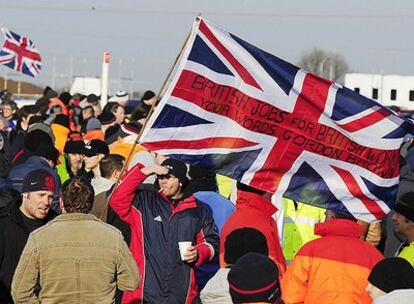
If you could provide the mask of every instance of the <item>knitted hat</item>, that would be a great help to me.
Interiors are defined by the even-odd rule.
[[[67,141],[64,148],[64,153],[70,153],[83,154],[85,149],[85,145],[83,141],[78,141],[80,140],[74,141],[76,140],[69,140],[71,141]]]
[[[268,246],[267,241],[265,237],[261,232],[256,229],[252,228],[241,228],[233,231],[228,235],[225,241],[225,252],[224,259],[227,264],[232,264],[236,263],[239,258],[248,253],[253,252],[261,254],[268,256]]]
[[[53,144],[55,143],[55,137],[52,130],[50,126],[42,122],[38,122],[40,123],[36,123],[30,126],[27,132],[27,133],[31,133],[31,132],[36,130],[40,130],[48,134],[51,139]]]
[[[187,168],[186,164],[180,161],[170,158],[168,158],[162,162],[161,166],[165,167],[169,170],[169,174],[171,174],[178,178],[181,184],[184,186],[188,183],[187,172]]]
[[[106,112],[102,112],[98,117],[98,118],[102,125],[107,125],[112,123],[116,120],[115,116],[111,113]]]
[[[392,258],[387,258],[382,260],[375,265],[371,271],[368,280],[370,283],[384,292],[387,293],[400,289],[414,289],[414,269],[410,263],[406,260],[402,258],[394,257]]]
[[[31,131],[26,133],[24,139],[24,144],[25,148],[32,152],[34,152],[41,143],[43,143],[53,145],[53,142],[49,134],[39,129],[35,129],[37,130]]]
[[[54,178],[51,173],[45,170],[41,169],[37,169],[30,172],[26,175],[23,181],[22,189],[22,193],[23,193],[46,190],[48,191],[55,192],[56,187]]]
[[[54,124],[58,124],[62,126],[67,128],[67,129],[71,128],[69,126],[69,117],[67,115],[61,114],[57,114],[53,122]]]
[[[59,156],[59,152],[54,146],[49,143],[49,144],[39,144],[34,153],[35,155],[43,157],[46,159],[52,161],[56,166]]]
[[[89,103],[95,103],[99,102],[99,99],[97,95],[94,94],[90,94],[86,97],[86,101]]]
[[[228,275],[228,280],[230,288],[230,293],[233,303],[252,303],[256,302],[275,303],[281,296],[280,284],[278,279],[279,275],[279,271],[275,263],[266,256],[255,253],[248,253],[239,259],[231,269]]]
[[[48,86],[44,89],[43,96],[46,97],[48,99],[54,98],[58,97],[58,93]]]
[[[412,221],[414,221],[414,191],[410,191],[402,194],[398,197],[397,198],[397,203],[394,208],[395,211],[403,215],[408,219]]]
[[[92,117],[93,118],[89,118],[86,125],[86,129],[87,131],[96,130],[100,130],[102,126],[100,121],[96,118]]]
[[[148,91],[145,91],[142,97],[142,100],[148,100],[154,97],[155,95],[156,94],[152,91],[150,90],[146,90]]]
[[[109,148],[107,144],[103,141],[102,140],[94,139],[85,145],[84,153],[86,157],[92,157],[99,154],[104,154],[105,156],[109,154]]]

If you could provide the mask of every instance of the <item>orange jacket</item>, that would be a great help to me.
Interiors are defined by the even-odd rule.
[[[286,269],[286,264],[278,237],[277,225],[272,216],[278,210],[271,202],[256,194],[238,190],[237,194],[236,211],[234,211],[222,228],[220,242],[220,267],[225,267],[226,265],[224,258],[225,248],[224,244],[227,237],[234,230],[242,228],[254,228],[263,233],[267,241],[269,253],[269,257],[277,264],[281,276],[283,275]]]
[[[105,139],[105,137],[103,131],[99,129],[100,130],[92,130],[88,131],[84,136],[83,134],[83,138],[85,141],[89,141],[94,139],[98,139],[104,141]]]
[[[359,239],[365,229],[354,221],[340,219],[336,219],[315,225],[315,234],[323,237],[307,243],[299,250],[282,279],[282,297],[286,304],[325,304],[329,303],[342,304],[368,304],[372,301],[365,290],[368,283],[367,279],[373,266],[383,258],[382,254],[374,247]]]
[[[114,148],[110,150],[110,153],[113,154],[118,154],[122,156],[126,159],[127,159],[131,150],[133,146],[133,144],[129,143],[118,142],[114,147]],[[138,145],[136,145],[129,161],[130,162],[134,156],[134,155],[140,151],[144,150],[144,148],[142,146]]]
[[[55,146],[59,151],[62,155],[67,139],[68,135],[70,131],[69,129],[59,124],[52,123],[51,126],[52,131],[55,137]]]

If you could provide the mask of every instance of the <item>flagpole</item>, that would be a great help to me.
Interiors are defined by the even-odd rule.
[[[154,111],[156,102],[151,105],[147,118],[140,131],[130,151],[123,167],[116,182],[113,190],[107,199],[99,217],[102,220],[107,210],[109,205],[109,201],[112,195],[117,188],[124,173],[132,156],[133,152],[138,144],[141,138],[143,132],[150,118]],[[162,93],[168,81],[171,76],[173,71],[179,60],[191,35],[192,31],[192,26],[180,49],[174,61],[172,66],[169,71],[155,97],[156,100],[158,100]],[[197,22],[201,16],[200,12],[196,18]]]

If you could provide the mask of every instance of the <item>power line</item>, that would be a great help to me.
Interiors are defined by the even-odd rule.
[[[233,10],[225,11],[220,11],[208,10],[201,13],[204,15],[214,16],[251,17],[266,17],[289,18],[319,19],[323,18],[328,19],[336,18],[347,19],[410,19],[414,18],[414,13],[400,12],[402,13],[383,13],[377,14],[373,13],[369,14],[365,13],[328,13],[324,14],[320,13],[308,13],[286,12],[265,12],[237,11]],[[66,13],[69,12],[82,12],[105,13],[131,15],[183,15],[196,16],[197,12],[192,10],[145,10],[133,8],[105,7],[97,7],[93,6],[85,7],[59,6],[42,6],[0,5],[0,10],[14,10],[37,11],[53,11]]]

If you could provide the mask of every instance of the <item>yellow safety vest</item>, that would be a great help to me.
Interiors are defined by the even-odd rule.
[[[409,246],[405,247],[398,256],[399,257],[400,257],[407,260],[414,268],[414,242],[411,242]]]
[[[306,243],[319,237],[314,234],[314,224],[325,221],[325,209],[323,209],[308,205],[298,202],[296,210],[293,200],[283,198],[284,208],[284,233],[283,252],[287,261],[291,261],[299,249]]]

